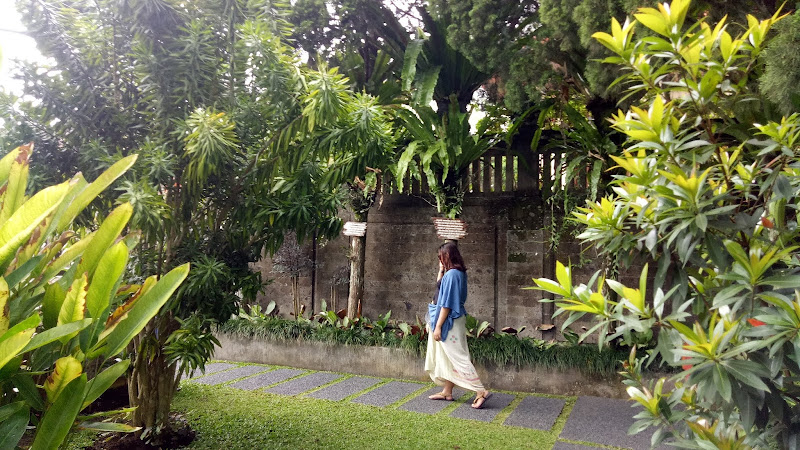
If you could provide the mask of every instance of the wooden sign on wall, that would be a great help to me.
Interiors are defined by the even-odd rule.
[[[366,235],[367,222],[345,222],[343,229],[343,234],[346,236],[354,236],[361,237]]]
[[[434,217],[432,219],[439,238],[446,240],[458,240],[462,239],[467,235],[466,228],[466,223],[460,219],[453,219]]]

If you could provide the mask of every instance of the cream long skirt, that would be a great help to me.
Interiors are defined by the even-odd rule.
[[[453,326],[444,341],[435,341],[429,325],[427,349],[425,363],[425,370],[437,385],[444,385],[445,381],[449,381],[462,388],[480,393],[485,390],[471,361],[466,339],[466,316],[454,320]]]

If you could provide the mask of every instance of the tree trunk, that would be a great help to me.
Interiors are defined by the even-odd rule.
[[[347,307],[347,314],[349,318],[354,319],[360,312],[360,304],[363,298],[364,286],[364,280],[366,236],[353,236],[351,239],[351,253],[350,258],[351,262],[350,283]]]
[[[291,278],[291,287],[293,302],[294,315],[296,320],[298,320],[301,314],[300,310],[299,289],[299,275],[293,275]]]
[[[312,317],[315,313],[316,282],[317,268],[317,232],[315,228],[312,240],[312,255],[311,278],[311,287],[310,310],[310,314]]]
[[[178,326],[178,322],[170,314],[163,316],[156,316],[132,342],[135,353],[132,372],[128,380],[129,404],[137,408],[132,415],[132,425],[144,428],[139,433],[140,438],[144,432],[150,442],[157,445],[161,436],[168,435],[170,428],[169,418],[170,406],[180,379],[180,374],[176,369],[176,364],[167,364],[164,346],[167,338]]]

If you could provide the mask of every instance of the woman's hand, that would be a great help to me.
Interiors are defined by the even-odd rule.
[[[443,277],[445,273],[445,269],[444,266],[440,260],[439,265],[439,271],[437,277],[437,283]]]
[[[437,326],[434,331],[433,334],[433,339],[436,341],[441,341],[441,327]]]

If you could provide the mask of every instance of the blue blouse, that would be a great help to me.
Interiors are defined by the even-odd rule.
[[[445,274],[441,280],[436,304],[429,304],[428,312],[431,331],[432,333],[435,328],[442,307],[450,308],[449,316],[442,325],[441,334],[442,340],[446,339],[448,332],[452,328],[454,320],[462,316],[467,314],[464,306],[467,296],[467,277],[466,273],[456,269],[450,269]]]

